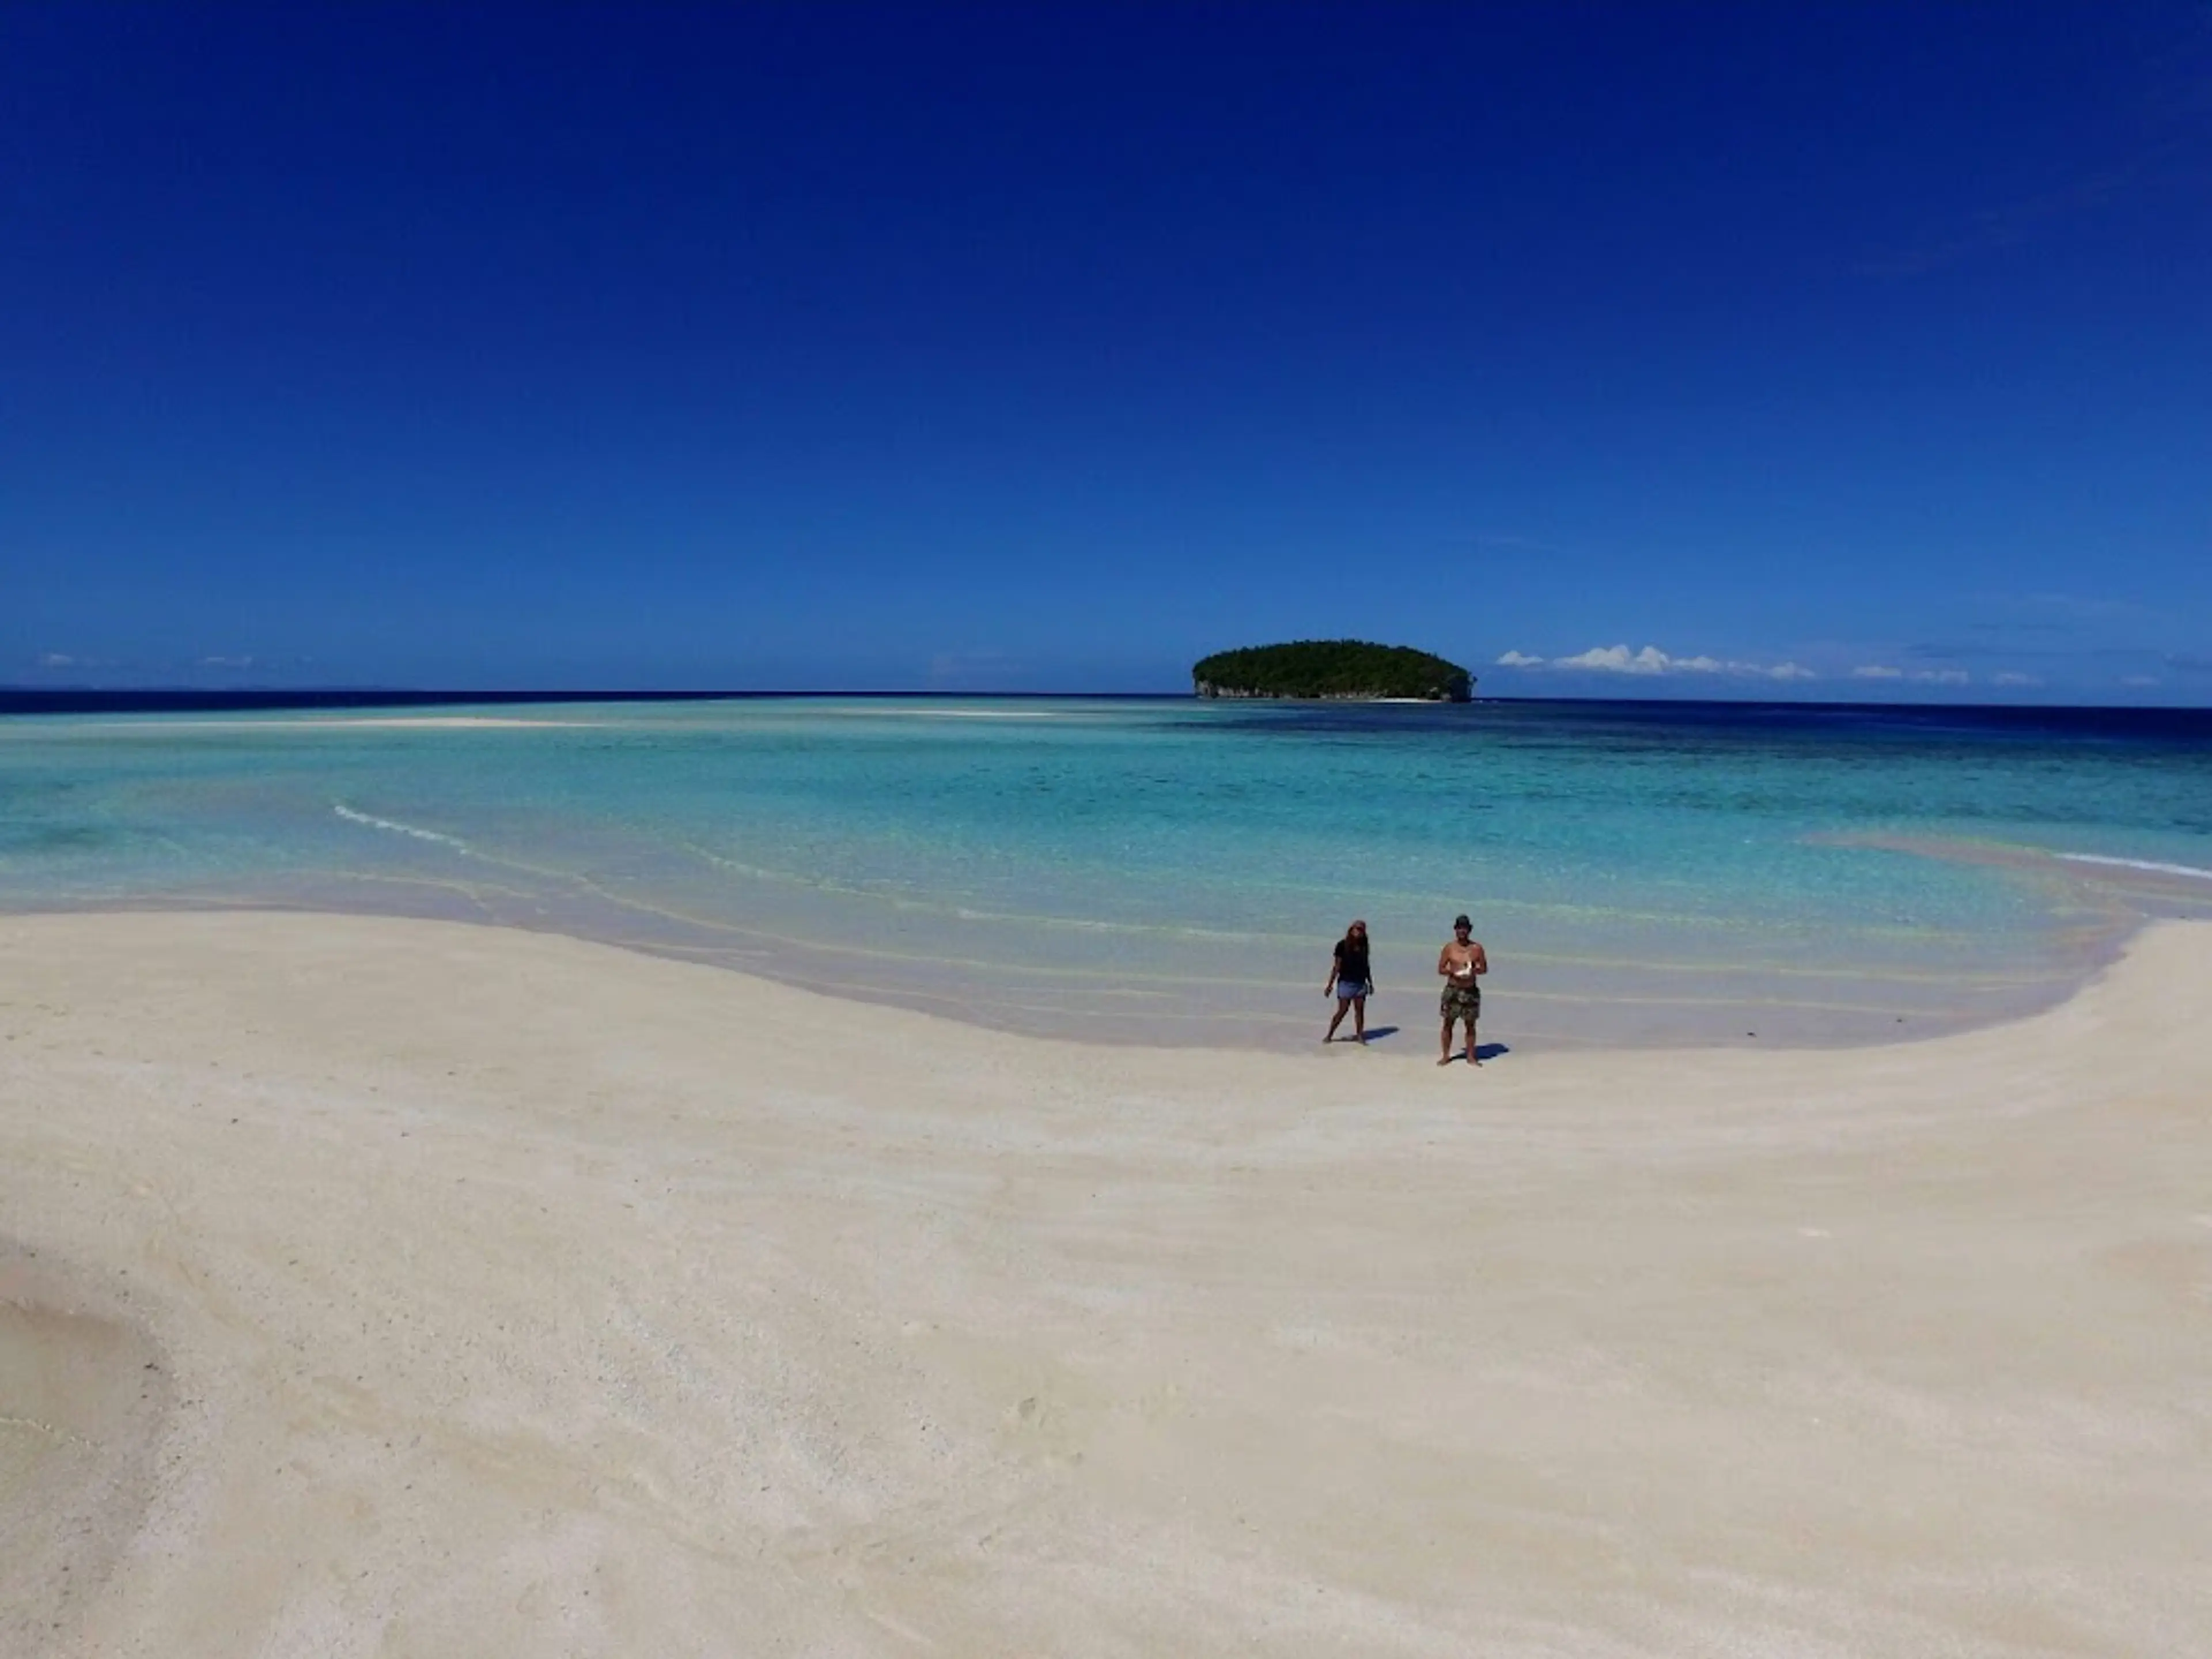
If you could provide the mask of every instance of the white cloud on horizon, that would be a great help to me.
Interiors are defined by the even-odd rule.
[[[1957,669],[1923,670],[1909,671],[1882,664],[1867,664],[1854,667],[1850,672],[1852,678],[1876,681],[1899,681],[1929,684],[1961,685],[1969,683],[1970,676],[1966,671]],[[2008,683],[1999,676],[1999,683],[2040,684],[2027,676]]]
[[[1635,652],[1624,644],[1594,647],[1576,655],[1551,659],[1547,665],[1553,669],[1653,676],[1676,674],[1722,675],[1790,681],[1818,679],[1816,672],[1790,660],[1771,665],[1735,659],[1720,659],[1706,654],[1680,658],[1649,644]],[[1513,652],[1514,666],[1534,666],[1538,660]]]
[[[2010,687],[2030,687],[2041,685],[2043,682],[2039,676],[2015,672],[1999,672],[1990,678],[1994,685]]]
[[[1551,664],[1553,667],[1651,675],[1665,673],[1674,661],[1668,654],[1650,645],[1633,653],[1625,644],[1607,647],[1594,647],[1577,655],[1553,659]]]
[[[77,659],[67,653],[49,651],[41,654],[39,659],[39,665],[43,668],[64,668],[76,665]]]
[[[1516,649],[1506,651],[1496,659],[1496,665],[1511,668],[1538,667],[1544,665],[1546,659],[1522,653]]]
[[[210,655],[198,659],[201,667],[224,669],[242,669],[252,666],[255,659],[251,655],[239,656]]]

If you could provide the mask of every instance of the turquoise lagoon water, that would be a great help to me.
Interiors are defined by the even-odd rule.
[[[1288,705],[1132,700],[761,700],[0,718],[0,909],[248,905],[429,915],[562,931],[1014,1030],[1227,1047],[1313,1041],[1331,944],[1354,915],[1370,923],[1379,988],[1370,1018],[1406,1047],[1430,1040],[1436,951],[1465,908],[1492,957],[1484,1035],[1516,1048],[1601,1043],[1863,1042],[1929,1034],[2047,1004],[2081,980],[2148,915],[2212,915],[2212,716],[1659,704]]]

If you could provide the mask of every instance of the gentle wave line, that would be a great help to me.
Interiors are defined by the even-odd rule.
[[[2212,870],[2173,863],[2136,860],[2096,854],[2061,853],[2054,856],[2066,862],[2117,867],[2203,880],[2212,880]]]
[[[362,812],[342,803],[333,803],[333,811],[340,817],[355,823],[447,846],[465,854],[471,850],[466,842],[455,836]]]

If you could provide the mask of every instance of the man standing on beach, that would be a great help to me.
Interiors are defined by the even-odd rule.
[[[1454,939],[1442,947],[1437,971],[1445,981],[1441,1000],[1442,1029],[1442,1054],[1437,1065],[1448,1065],[1453,1057],[1452,1042],[1455,1023],[1463,1020],[1467,1029],[1466,1057],[1470,1066],[1480,1066],[1476,1032],[1480,1009],[1480,976],[1488,971],[1484,946],[1471,939],[1471,921],[1464,913],[1454,919]]]

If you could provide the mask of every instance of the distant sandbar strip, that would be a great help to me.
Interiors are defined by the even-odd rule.
[[[397,729],[551,729],[601,727],[613,723],[603,720],[533,719],[496,716],[381,716],[363,718],[290,718],[264,720],[142,720],[86,722],[83,729],[100,728],[114,730],[321,731]]]

